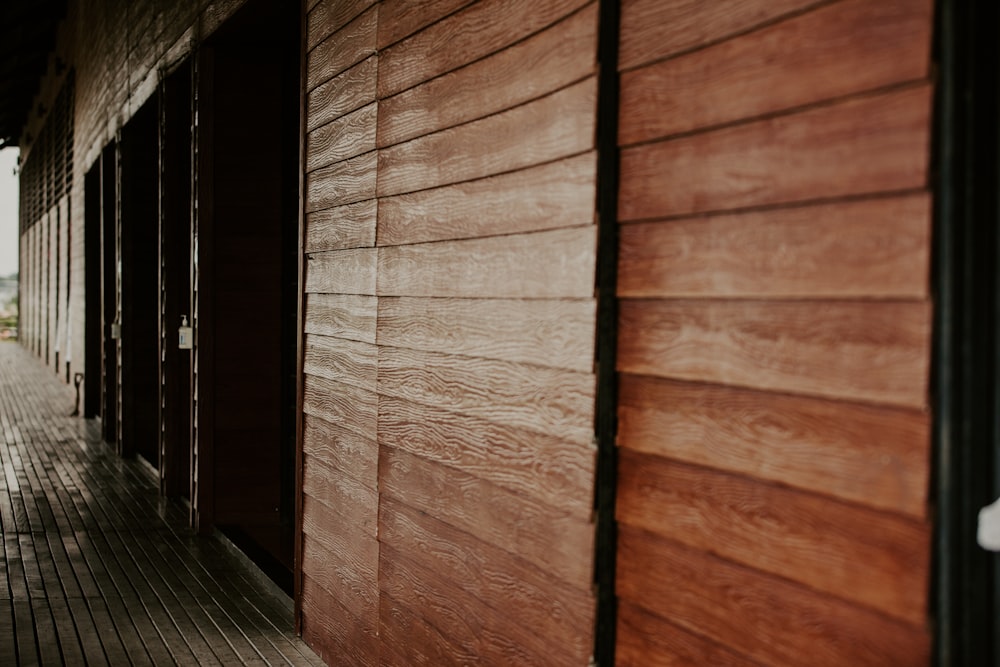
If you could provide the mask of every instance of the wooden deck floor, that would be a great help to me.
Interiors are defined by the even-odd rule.
[[[269,591],[233,553],[218,540],[193,536],[186,526],[186,511],[178,503],[162,501],[150,472],[137,462],[119,459],[97,437],[95,424],[71,416],[75,393],[18,344],[0,341],[0,519],[3,535],[0,581],[0,665],[100,665],[323,664],[293,632],[291,603]]]

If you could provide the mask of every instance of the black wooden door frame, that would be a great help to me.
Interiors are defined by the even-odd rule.
[[[996,498],[1000,484],[998,445],[1000,441],[1000,359],[998,339],[1000,332],[1000,249],[1000,165],[997,158],[1000,145],[1000,61],[995,44],[998,9],[994,0],[937,0],[935,51],[937,74],[933,182],[935,196],[934,262],[935,336],[932,383],[934,418],[934,478],[932,491],[935,515],[935,566],[931,610],[935,633],[935,665],[997,665],[1000,630],[998,626],[998,555],[983,551],[976,543],[978,510]]]

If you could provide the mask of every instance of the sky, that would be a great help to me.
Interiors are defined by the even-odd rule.
[[[17,162],[18,150],[14,148],[0,150],[0,276],[6,276],[18,270],[18,180],[14,172]]]

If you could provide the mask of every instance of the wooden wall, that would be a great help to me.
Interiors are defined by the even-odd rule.
[[[595,152],[597,3],[580,0],[446,2],[315,0],[308,3],[306,80],[304,478],[301,598],[303,636],[332,664],[586,664],[592,647],[593,603],[591,591],[594,374]]]
[[[928,0],[753,1],[630,0],[622,3],[620,62],[620,327],[618,633],[619,664],[918,665],[929,661],[928,375],[931,313],[928,290],[930,199],[927,189],[931,100],[929,61],[933,4]]]

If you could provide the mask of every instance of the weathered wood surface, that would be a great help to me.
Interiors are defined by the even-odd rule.
[[[628,449],[732,472],[829,495],[855,503],[923,519],[927,517],[928,473],[926,453],[930,437],[930,419],[926,411],[908,410],[701,384],[694,384],[625,374],[620,385],[618,442]]]
[[[672,216],[917,188],[926,186],[929,152],[930,86],[924,85],[882,94],[858,98],[794,114],[721,129],[717,131],[628,148],[621,152],[621,183],[618,212],[621,221]]]
[[[806,307],[799,302],[681,300],[673,301],[626,300],[621,304],[618,367],[623,372],[821,396],[923,409],[927,404],[931,310],[928,302],[812,302]]]
[[[311,49],[329,36],[342,28],[375,2],[375,0],[322,0],[317,3],[310,2],[310,6],[307,16],[306,32],[307,48]]]
[[[337,471],[337,474],[350,476],[371,489],[377,489],[378,446],[375,440],[359,435],[344,427],[313,415],[304,415],[303,440],[303,452],[305,456],[321,461],[328,467]]]
[[[6,664],[281,664],[320,665],[320,660],[292,631],[291,601],[273,596],[219,540],[195,537],[187,527],[187,508],[161,500],[157,481],[141,464],[118,458],[101,440],[95,424],[67,416],[73,404],[73,393],[27,351],[13,342],[0,344],[0,462],[7,474],[0,478],[0,522],[3,529],[0,607],[0,659]]]
[[[306,127],[310,131],[365,105],[376,98],[377,60],[376,56],[371,56],[361,62],[308,92],[307,101]]]
[[[360,619],[349,612],[338,599],[323,589],[311,577],[303,577],[302,590],[302,637],[309,645],[314,647],[328,665],[346,661],[350,664],[362,667],[375,667],[379,664],[378,657],[377,620]]]
[[[931,3],[925,0],[892,0],[876,3],[860,0],[845,0],[766,27],[736,39],[725,41],[701,50],[623,74],[621,83],[619,143],[627,145],[743,119],[769,114],[821,101],[928,77]]]
[[[836,667],[846,665],[927,664],[931,657],[928,637],[924,631],[775,576],[767,575],[632,527],[622,526],[619,531],[619,572],[616,589],[625,600],[640,601],[647,610],[701,636],[732,647],[759,664],[803,664]]]
[[[382,0],[378,36],[378,49],[383,49],[429,25],[470,4],[474,0]]]
[[[594,222],[592,195],[596,187],[596,155],[592,152],[574,157],[520,170],[407,194],[380,198],[378,202],[378,245],[405,245],[424,242],[520,233],[580,225]]]
[[[378,16],[378,7],[372,7],[332,35],[319,42],[307,55],[306,78],[307,90],[311,91],[321,84],[360,62],[374,53]]]
[[[305,222],[305,252],[312,253],[333,250],[375,246],[377,223],[377,202],[373,199],[363,201],[314,212],[306,215]]]
[[[930,198],[925,193],[903,197],[884,198],[624,225],[621,230],[617,295],[626,298],[680,298],[703,297],[745,298],[926,298],[929,293],[930,239]]]
[[[304,330],[308,334],[318,334],[371,343],[375,343],[377,310],[377,299],[373,296],[349,294],[317,294],[306,294],[305,303]]]
[[[376,115],[378,111],[377,104],[372,103],[308,132],[306,144],[306,172],[374,150],[376,146]]]
[[[580,55],[594,52],[597,35],[597,5],[593,4],[550,28],[491,56],[431,80],[380,102],[378,137],[380,147],[388,146],[504,110],[542,96],[583,79],[595,72],[596,62]]]
[[[434,23],[411,37],[380,52],[379,97],[384,98],[431,78],[475,61],[491,53],[504,49],[563,18],[584,4],[587,0],[552,0],[542,3],[525,0],[481,0],[441,21]]]
[[[688,631],[649,612],[638,606],[628,602],[618,604],[617,613],[618,631],[615,655],[616,664],[625,667],[671,667],[677,665],[729,665],[735,667],[759,667],[759,663],[727,649],[722,645],[693,632]]]
[[[340,250],[307,255],[304,291],[310,293],[365,295],[375,295],[376,286],[378,255],[374,248]]]
[[[305,179],[306,201],[305,208],[307,214],[323,209],[358,202],[375,197],[377,165],[378,156],[375,150],[364,154],[320,168],[306,175]]]

